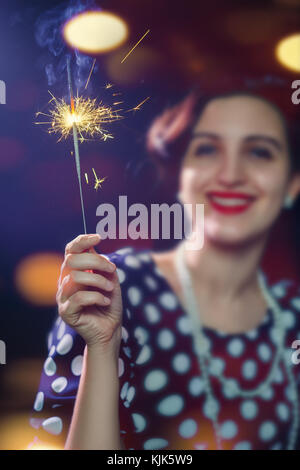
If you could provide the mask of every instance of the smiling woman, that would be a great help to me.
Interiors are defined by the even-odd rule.
[[[295,201],[300,191],[300,180],[296,140],[290,124],[275,104],[256,94],[243,91],[232,91],[199,101],[194,93],[155,120],[148,134],[147,147],[160,167],[160,174],[185,206],[192,226],[196,205],[204,203],[204,243],[201,249],[188,250],[186,239],[166,252],[139,251],[129,247],[104,256],[94,251],[100,236],[80,236],[67,245],[57,293],[59,315],[49,338],[49,355],[45,362],[31,422],[41,439],[64,434],[67,449],[281,449],[300,449],[299,374],[292,361],[292,344],[300,333],[300,289],[293,279],[280,279],[278,285],[271,286],[260,265],[270,232],[288,198]]]

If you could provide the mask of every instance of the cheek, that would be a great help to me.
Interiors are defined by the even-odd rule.
[[[273,201],[277,200],[281,200],[285,192],[286,187],[287,183],[287,179],[283,178],[283,176],[285,173],[285,169],[284,168],[280,169],[277,169],[277,171],[261,171],[260,173],[256,173],[255,178],[256,185],[261,195],[269,198],[273,200]]]
[[[193,193],[197,192],[204,186],[206,182],[209,178],[208,172],[204,172],[194,167],[187,167],[182,170],[180,176],[180,188],[182,192],[189,193]]]

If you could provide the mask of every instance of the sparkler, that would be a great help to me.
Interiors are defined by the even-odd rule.
[[[58,141],[64,140],[73,135],[73,140],[76,168],[79,185],[81,205],[84,229],[86,235],[86,223],[81,180],[81,175],[79,145],[79,141],[81,142],[98,138],[105,141],[114,137],[113,135],[103,128],[103,125],[124,118],[118,113],[122,110],[117,110],[103,104],[102,102],[98,103],[96,99],[86,98],[78,95],[74,97],[72,83],[70,61],[70,57],[67,58],[67,70],[70,105],[63,99],[57,99],[50,91],[52,107],[48,113],[38,112],[36,116],[42,115],[48,117],[49,121],[36,122],[36,124],[43,124],[49,125],[48,132],[60,135]],[[105,179],[100,180],[95,176],[96,180],[95,189],[97,189]],[[88,84],[95,62],[95,60],[87,82]]]
[[[79,185],[81,205],[83,220],[84,229],[84,233],[87,235],[85,214],[83,198],[82,190],[81,177],[80,160],[78,140],[78,134],[77,129],[75,109],[74,102],[74,96],[73,94],[72,83],[70,65],[70,57],[68,57],[67,62],[67,67],[68,83],[70,99],[71,109],[72,122],[73,138],[75,157],[76,167]]]

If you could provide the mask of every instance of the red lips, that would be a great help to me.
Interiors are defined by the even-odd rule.
[[[247,210],[250,206],[252,202],[255,198],[251,195],[245,193],[228,191],[210,191],[207,195],[213,208],[219,212],[223,214],[228,215],[238,214]],[[246,202],[238,204],[230,206],[224,205],[219,201],[214,200],[213,197],[228,199],[232,198],[233,199],[242,199]]]

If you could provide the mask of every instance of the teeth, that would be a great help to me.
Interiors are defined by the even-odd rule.
[[[211,196],[211,199],[220,204],[224,206],[237,206],[246,205],[249,203],[249,199],[248,201],[244,199],[238,198],[225,198],[213,196]]]

